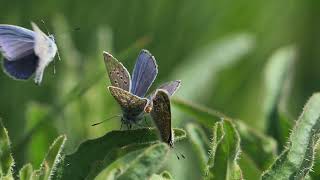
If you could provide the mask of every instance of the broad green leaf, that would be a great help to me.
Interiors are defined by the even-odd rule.
[[[159,175],[166,179],[170,179],[168,180],[173,179],[172,174],[171,176],[170,172],[166,171],[164,171]]]
[[[119,180],[122,179],[130,179],[134,180],[135,179],[137,180],[142,179],[146,179],[148,178],[160,168],[166,157],[169,151],[169,148],[167,144],[162,143],[160,144],[152,145],[152,146],[148,148],[134,160],[130,162],[128,167],[123,171],[119,177]]]
[[[20,169],[19,174],[19,179],[22,180],[31,180],[31,177],[33,172],[33,168],[31,164],[27,164],[25,165]]]
[[[152,145],[145,149],[132,152],[122,157],[113,163],[96,177],[97,180],[101,179],[147,179],[151,177],[153,173],[155,173],[160,167],[164,161],[166,156],[169,151],[169,146],[163,143]]]
[[[208,159],[208,152],[210,144],[209,139],[204,132],[201,127],[193,123],[188,123],[190,124],[187,124],[186,128],[188,135],[190,141],[200,161],[201,169],[201,170],[205,170]]]
[[[157,129],[152,128],[145,128],[141,129],[124,131],[112,131],[108,133],[102,137],[95,139],[86,141],[80,145],[76,152],[66,156],[64,160],[64,169],[62,179],[81,179],[85,178],[90,174],[95,171],[91,168],[97,168],[97,164],[103,164],[103,166],[106,166],[114,160],[119,158],[118,149],[125,148],[129,145],[153,144],[159,141],[158,133]],[[174,139],[178,141],[186,137],[185,131],[180,129],[174,129],[175,138]],[[107,155],[111,154],[109,153],[116,155],[111,157]],[[131,146],[135,151],[135,146]],[[125,153],[128,151],[124,151]]]
[[[48,179],[54,179],[55,175],[56,176],[58,165],[59,163],[61,166],[61,161],[63,157],[62,150],[63,152],[64,145],[66,140],[66,136],[59,136],[53,143],[50,147],[47,154],[40,167],[39,172],[39,179],[47,180]]]
[[[173,178],[171,174],[167,171],[162,172],[159,176],[159,174],[153,174],[150,178],[150,180],[173,180]]]
[[[97,180],[112,179],[116,179],[116,177],[120,175],[123,170],[127,168],[128,164],[136,158],[141,154],[143,153],[144,149],[140,149],[135,151],[130,152],[125,155],[120,157],[113,162],[109,164],[106,168],[99,172],[99,174],[93,179]]]
[[[238,161],[239,165],[241,168],[244,179],[251,179],[256,180],[254,179],[259,179],[262,173],[262,172],[255,163],[246,153],[242,152],[241,155],[241,156]]]
[[[313,165],[314,158],[316,145],[319,138],[320,132],[320,93],[315,93],[309,100],[305,106],[302,113],[295,126],[291,134],[288,142],[287,147],[276,160],[270,168],[263,174],[262,179],[303,179],[307,177]]]
[[[89,174],[87,175],[86,179],[93,179],[104,169],[113,162],[117,160],[120,157],[124,156],[129,153],[131,152],[140,150],[149,146],[151,144],[129,144],[131,145],[124,146],[120,148],[115,148],[108,153],[104,158],[102,161],[98,161],[94,164],[90,170]]]
[[[153,174],[150,178],[150,180],[167,180],[167,179],[162,177],[162,176],[157,174]]]
[[[237,161],[240,151],[240,137],[232,122],[227,120],[222,120],[224,121],[217,122],[213,129],[213,137],[211,153],[209,159],[207,166],[207,171],[205,177],[207,179],[222,179],[220,180],[227,179],[225,180],[232,179],[243,179],[241,170],[239,166]]]
[[[243,123],[242,121],[236,120],[234,122],[239,133],[241,138],[241,145],[242,149],[255,163],[257,167],[261,170],[263,170],[267,168],[272,162],[276,157],[276,153],[277,147],[276,141],[270,137],[265,135]]]
[[[232,120],[235,125],[240,135],[241,139],[242,150],[246,153],[252,158],[259,168],[259,169],[263,169],[270,164],[275,157],[276,153],[276,142],[271,138],[266,136],[251,128],[240,120]],[[222,113],[187,101],[175,98],[172,99],[173,105],[192,116],[200,123],[209,128],[213,127],[215,122],[217,122],[222,119],[226,119],[230,120],[232,119]]]
[[[2,121],[0,118],[0,178],[9,179],[13,179],[12,174],[12,169],[14,165],[14,160],[11,154],[10,140],[7,131],[2,123]]]

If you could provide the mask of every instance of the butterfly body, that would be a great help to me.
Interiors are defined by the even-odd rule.
[[[149,102],[149,100],[145,98],[141,98],[132,94],[129,92],[120,88],[113,86],[109,86],[108,88],[113,97],[115,98],[121,107],[122,111],[122,123],[127,124],[137,123],[138,121],[142,119],[143,115],[144,109],[147,105]]]
[[[54,41],[53,36],[48,36],[43,33],[36,24],[32,23],[33,31],[26,29],[22,27],[11,25],[0,25],[0,51],[4,57],[3,62],[3,68],[6,73],[11,77],[15,79],[22,80],[26,80],[30,78],[34,73],[35,75],[34,80],[36,84],[40,84],[42,80],[43,74],[45,69],[48,65],[54,58],[57,51],[57,47]]]

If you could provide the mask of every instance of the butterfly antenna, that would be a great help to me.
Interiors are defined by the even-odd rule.
[[[49,31],[44,20],[42,18],[41,21],[43,24],[46,30],[48,35],[50,35]]]
[[[57,50],[57,53],[59,61],[61,61],[61,57],[60,56],[59,50]]]
[[[56,72],[56,60],[54,58],[53,63],[53,73],[55,76]]]
[[[100,122],[92,124],[91,126],[95,126],[105,122],[109,120],[117,117],[121,117],[121,115],[118,115],[111,117],[104,120]]]

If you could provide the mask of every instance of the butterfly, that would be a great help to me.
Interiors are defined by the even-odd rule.
[[[170,147],[174,147],[174,137],[173,132],[171,126],[171,109],[170,104],[169,93],[165,90],[161,89],[157,89],[159,90],[156,90],[155,94],[152,99],[153,103],[153,107],[151,113],[150,113],[153,120],[160,133],[160,134],[162,141],[166,142]]]
[[[107,71],[111,84],[108,88],[111,94],[116,100],[119,104],[122,110],[121,122],[131,128],[132,123],[136,123],[143,118],[144,113],[150,113],[152,109],[152,102],[151,100],[154,94],[154,93],[147,97],[145,95],[155,79],[158,72],[158,67],[154,58],[148,50],[142,50],[138,56],[132,75],[132,81],[128,71],[121,63],[108,52],[103,52],[104,60]],[[180,87],[180,82],[181,81],[177,80],[166,83],[159,87],[160,89],[164,89],[168,91],[171,96]]]
[[[4,58],[3,61],[3,69],[6,74],[11,77],[18,80],[26,80],[30,78],[34,73],[35,75],[34,80],[36,84],[40,84],[42,80],[44,71],[45,69],[54,58],[57,52],[57,47],[53,35],[48,36],[40,30],[38,26],[35,23],[31,22],[32,27],[33,31],[22,27],[11,25],[0,25],[0,50]]]
[[[161,140],[166,143],[173,149],[174,147],[174,134],[171,125],[171,115],[170,98],[170,94],[167,90],[163,89],[157,89],[152,98],[153,106],[151,113],[150,113],[153,120],[160,134]],[[176,155],[178,159],[180,159],[181,156],[185,160],[185,156],[181,153],[180,152],[180,158],[179,156],[177,152],[175,151]]]

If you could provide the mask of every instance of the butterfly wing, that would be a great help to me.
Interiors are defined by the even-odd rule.
[[[130,87],[131,81],[130,75],[126,68],[115,58],[109,53],[107,52],[103,52],[105,65],[106,67],[109,78],[112,85],[113,86],[118,87],[126,91],[130,91]]]
[[[3,60],[3,70],[4,70],[6,74],[15,79],[23,80],[27,80],[28,79],[33,75],[36,70],[36,66],[37,68],[39,58],[34,54],[36,53],[31,53],[18,59],[20,60],[10,61],[6,59]]]
[[[158,72],[156,61],[154,57],[146,50],[142,50],[139,55],[136,62],[133,72],[132,76],[132,87],[130,92],[140,97],[144,97],[149,88],[155,79]]]
[[[157,90],[160,89],[164,90],[169,93],[167,94],[170,96],[171,96],[179,89],[181,82],[180,80],[174,80],[176,81],[171,81],[161,85],[161,86],[157,88]],[[153,98],[156,94],[156,90],[155,92],[152,92],[148,97],[149,100]],[[151,100],[151,105],[149,105],[151,109],[152,107],[152,102]]]
[[[173,147],[173,135],[171,127],[171,110],[170,105],[169,94],[165,90],[159,89],[158,89],[155,94],[155,95],[152,100],[153,102],[153,108],[151,112],[151,116],[157,127],[160,133],[160,135],[163,141],[167,143],[172,147]]]
[[[20,58],[33,53],[34,46],[35,40],[34,38],[35,34],[33,31],[17,26],[11,25],[0,25],[0,50],[7,61],[12,61],[19,60]]]
[[[35,41],[34,50],[35,54],[39,57],[39,63],[36,70],[35,78],[35,82],[36,84],[40,84],[41,83],[44,71],[44,70],[48,64],[52,61],[55,56],[57,52],[57,47],[53,39],[49,38],[46,34],[42,32],[36,24],[32,22],[31,24],[35,33]]]
[[[34,51],[35,37],[35,33],[32,31],[18,26],[10,25],[0,25],[0,50],[4,57],[3,64],[3,68],[7,75],[15,79],[24,80],[29,79],[36,70],[38,63],[39,58],[35,55]]]
[[[114,97],[119,104],[126,115],[133,118],[139,116],[144,110],[149,100],[145,98],[141,98],[132,94],[129,92],[122,89],[118,87],[113,86],[109,86],[108,88],[113,97]]]
[[[181,82],[180,80],[176,80],[174,81],[168,82],[160,86],[158,89],[162,89],[167,91],[170,96],[171,96],[179,89]]]

